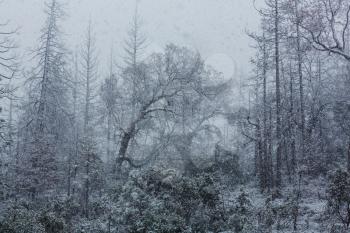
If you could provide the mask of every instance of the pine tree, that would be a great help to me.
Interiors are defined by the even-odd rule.
[[[26,123],[23,156],[23,184],[26,191],[28,191],[33,198],[49,190],[56,189],[62,178],[60,168],[60,164],[63,160],[65,153],[64,144],[68,139],[64,137],[69,129],[66,108],[67,101],[66,94],[66,88],[65,51],[61,37],[61,32],[59,26],[60,20],[64,14],[62,10],[61,5],[57,0],[53,0],[45,3],[46,22],[41,31],[42,33],[39,39],[39,47],[35,52],[35,57],[38,63],[31,73],[29,80],[31,84],[31,88],[26,109],[25,118],[28,122]]]

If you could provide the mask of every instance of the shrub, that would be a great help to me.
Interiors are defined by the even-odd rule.
[[[344,229],[348,230],[350,225],[350,176],[348,172],[338,170],[334,174],[330,176],[330,181],[327,190],[327,209],[326,213],[331,220],[336,224],[333,225],[341,224]]]
[[[117,203],[117,211],[113,214],[116,225],[123,226],[122,232],[131,232],[135,233],[142,232],[162,232],[166,233],[187,232],[206,232],[211,231],[218,232],[227,228],[226,219],[226,215],[219,198],[219,193],[214,184],[213,180],[209,175],[205,175],[198,177],[189,177],[172,174],[165,172],[152,170],[144,173],[139,178],[135,178],[124,187]]]
[[[235,233],[241,233],[245,232],[250,233],[254,232],[254,226],[252,220],[252,218],[254,214],[253,207],[249,198],[248,194],[242,190],[241,191],[238,197],[236,198],[233,210],[229,220],[230,224],[233,228]]]
[[[39,221],[39,216],[36,212],[27,209],[22,206],[12,206],[14,207],[10,207],[7,211],[6,214],[0,223],[0,232],[5,233],[33,233],[31,232],[40,233],[46,233],[44,225]]]

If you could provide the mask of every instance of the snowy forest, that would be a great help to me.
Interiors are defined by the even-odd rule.
[[[97,42],[101,34],[95,26],[93,17],[75,26],[84,28],[84,34],[77,46],[67,43],[64,22],[70,15],[66,13],[68,5],[66,0],[42,0],[38,6],[45,16],[36,35],[36,43],[25,49],[16,40],[22,36],[22,25],[13,25],[10,18],[0,17],[0,233],[175,233],[179,232],[214,233],[350,233],[350,0],[274,0],[248,1],[259,22],[255,29],[247,28],[242,33],[252,52],[249,61],[249,68],[237,83],[237,77],[224,78],[223,72],[210,65],[198,49],[171,42],[156,51],[149,48],[152,31],[145,30],[141,6],[132,7],[133,15],[129,20],[128,30],[117,36],[123,38],[123,43],[111,45],[108,58],[102,56]],[[19,52],[21,48],[30,54],[30,59],[22,59]],[[240,22],[227,22],[233,28]],[[0,3],[0,7],[6,6],[6,0]],[[212,0],[213,5],[222,2]]]

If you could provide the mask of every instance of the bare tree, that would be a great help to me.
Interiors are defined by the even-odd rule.
[[[297,55],[298,72],[299,80],[299,88],[300,110],[300,125],[301,137],[300,142],[301,140],[301,147],[302,157],[306,156],[305,155],[305,115],[304,84],[304,80],[302,67],[303,63],[303,58],[302,39],[301,28],[302,20],[302,16],[300,13],[300,5],[301,5],[299,0],[294,0],[294,21],[296,29],[296,33]]]
[[[14,75],[17,69],[16,57],[14,51],[16,48],[13,38],[12,38],[17,31],[18,30],[13,30],[5,29],[8,27],[8,23],[2,23],[4,24],[0,24],[0,38],[1,36],[0,43],[0,80],[5,79],[11,79]],[[2,87],[0,90],[0,94],[5,94],[5,91]]]
[[[94,102],[97,96],[96,90],[97,88],[97,58],[95,42],[95,38],[92,29],[91,20],[89,22],[82,51],[82,75],[84,91],[83,129],[83,137],[81,140],[81,154],[83,161],[84,165],[84,189],[83,193],[84,199],[84,208],[85,216],[88,217],[89,215],[89,199],[92,187],[91,186],[92,174],[94,174],[94,169],[96,169],[95,163],[99,160],[96,150],[95,132],[94,128],[95,104]]]
[[[84,132],[87,133],[87,131],[92,130],[92,122],[93,108],[92,110],[93,101],[97,96],[96,92],[97,72],[97,54],[94,35],[92,29],[91,20],[89,23],[86,34],[84,47],[82,51],[82,73],[85,99],[84,100],[84,122],[83,124]]]
[[[76,185],[72,185],[75,183],[77,176],[78,164],[79,142],[79,133],[78,110],[78,101],[79,83],[80,85],[79,77],[78,56],[77,52],[75,52],[72,63],[73,65],[71,72],[72,79],[71,90],[72,111],[71,124],[73,128],[72,133],[72,139],[70,144],[71,146],[71,150],[68,156],[68,167],[67,190],[67,195],[75,194],[77,189]]]
[[[256,94],[255,102],[255,108],[257,108],[252,116],[249,115],[248,121],[249,125],[253,126],[257,132],[254,138],[252,137],[257,145],[261,144],[263,145],[258,146],[261,154],[261,159],[257,165],[260,177],[260,182],[262,190],[268,189],[269,192],[274,184],[272,155],[269,151],[269,138],[272,132],[270,132],[270,127],[268,124],[268,116],[271,108],[270,103],[270,97],[268,73],[271,68],[269,64],[270,59],[274,56],[268,53],[272,45],[266,35],[267,33],[266,25],[262,22],[262,27],[263,31],[262,35],[250,34],[250,37],[254,40],[256,44],[255,48],[257,52],[256,60],[251,60],[255,67],[255,71],[258,75],[255,78],[254,90]],[[253,117],[256,118],[256,122],[251,121]],[[262,123],[259,122],[262,117]]]
[[[132,86],[132,94],[133,98],[131,103],[133,108],[133,117],[137,117],[135,115],[137,100],[136,91],[138,82],[140,78],[140,71],[141,73],[140,67],[142,60],[142,56],[144,52],[147,47],[146,43],[147,39],[145,35],[142,31],[142,20],[138,13],[138,7],[136,6],[134,14],[131,22],[130,29],[127,34],[127,37],[125,41],[124,50],[126,54],[124,61],[126,65],[127,69],[125,69],[124,75],[127,75],[130,80],[131,78]]]
[[[116,127],[114,127],[116,123],[114,116],[116,115],[117,107],[117,102],[119,98],[118,83],[117,75],[113,69],[114,65],[114,59],[113,54],[111,51],[110,63],[110,67],[108,77],[104,81],[101,86],[100,94],[103,105],[103,109],[104,113],[102,117],[107,118],[107,147],[106,151],[108,161],[112,162],[112,155],[114,151],[114,146],[112,146],[113,142],[113,137]]]
[[[281,106],[280,75],[280,30],[280,12],[279,14],[280,6],[278,0],[274,0],[273,10],[274,12],[273,16],[274,18],[274,33],[275,55],[275,69],[276,75],[275,73],[276,91],[276,137],[278,141],[277,145],[276,158],[276,185],[280,187],[282,180],[281,174],[282,158],[281,133],[282,129],[281,114]]]
[[[283,17],[282,12],[283,1],[279,0],[265,0],[266,9],[257,10],[263,17],[263,22],[268,33],[266,36],[271,44],[273,44],[274,54],[275,89],[276,115],[276,135],[277,141],[276,150],[275,185],[280,188],[282,181],[282,150],[283,152],[282,133],[283,129],[282,124],[282,110],[281,103],[282,99],[281,92],[281,72],[280,68],[281,64],[281,49],[280,47],[282,34],[281,27]]]
[[[34,68],[28,81],[30,83],[29,102],[27,107],[26,130],[27,132],[25,141],[27,141],[23,153],[29,153],[23,161],[27,169],[24,171],[30,180],[30,184],[25,187],[34,198],[39,193],[49,190],[58,186],[61,176],[58,170],[58,165],[60,160],[66,152],[62,144],[66,142],[66,138],[68,127],[67,101],[66,92],[67,77],[65,55],[66,52],[62,43],[59,22],[64,14],[61,4],[56,0],[52,0],[45,3],[46,21],[39,39],[39,48],[34,51],[34,59],[37,59],[37,64]]]
[[[350,25],[350,3],[345,0],[338,0],[334,1],[326,0],[317,0],[308,2],[307,9],[307,16],[305,22],[300,25],[305,31],[307,35],[305,37],[316,50],[323,52],[327,52],[343,58],[349,63],[350,59],[349,48],[350,44],[348,36]],[[348,165],[347,166],[350,172],[350,153],[348,153],[347,160]]]
[[[202,64],[200,58],[196,55],[183,48],[179,48],[173,45],[169,45],[163,54],[155,54],[150,58],[149,63],[142,65],[142,76],[139,76],[138,86],[136,90],[137,98],[137,112],[135,119],[128,122],[126,128],[121,129],[122,132],[117,160],[117,164],[121,165],[125,161],[134,167],[140,167],[145,162],[139,163],[135,163],[127,154],[130,143],[137,135],[144,130],[146,126],[163,114],[172,116],[180,110],[179,105],[175,105],[179,99],[184,88],[189,88],[198,80],[200,68]],[[133,98],[129,96],[126,100],[121,100],[121,102],[129,103],[128,99]],[[127,96],[127,94],[120,93],[120,96]]]
[[[304,28],[303,29],[310,35],[307,37],[312,44],[314,48],[318,50],[327,52],[338,55],[350,61],[350,54],[347,53],[347,48],[348,44],[347,37],[347,31],[349,27],[350,21],[350,3],[346,0],[337,0],[333,1],[329,0],[317,0],[309,2],[307,19],[304,24],[300,25]]]
[[[13,37],[17,30],[12,30],[8,29],[9,25],[8,23],[0,24],[0,99],[6,98],[12,100],[12,95],[11,95],[13,91],[10,85],[8,84],[15,74],[17,70],[18,65],[16,61],[16,57],[15,52],[16,46]],[[12,139],[6,137],[4,134],[5,133],[3,129],[6,126],[3,124],[4,119],[0,119],[2,121],[0,124],[0,134],[1,140],[7,142]],[[3,106],[0,106],[0,114],[3,110]]]

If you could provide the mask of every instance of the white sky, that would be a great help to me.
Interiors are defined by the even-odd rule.
[[[249,59],[252,55],[252,50],[249,45],[251,41],[246,35],[246,29],[251,31],[257,29],[259,19],[253,5],[253,0],[135,0],[60,0],[66,3],[67,18],[65,19],[63,31],[66,33],[65,37],[68,48],[73,49],[77,46],[81,45],[90,15],[92,20],[97,39],[97,44],[101,61],[101,71],[105,69],[112,44],[115,54],[120,61],[123,54],[122,46],[137,2],[140,15],[144,22],[144,30],[148,38],[151,50],[160,50],[168,43],[172,42],[181,45],[185,45],[200,52],[204,58],[216,68],[227,76],[236,75],[236,65],[241,73],[249,73]],[[0,7],[0,21],[10,20],[12,27],[20,27],[18,41],[24,62],[29,59],[25,52],[36,46],[39,33],[44,21],[43,6],[45,0],[2,0]]]

